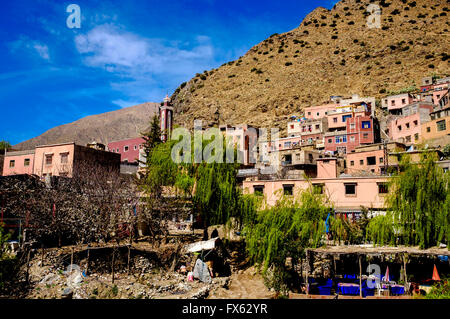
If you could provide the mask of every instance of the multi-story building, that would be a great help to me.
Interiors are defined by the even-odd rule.
[[[313,106],[305,108],[304,113],[304,117],[307,119],[320,119],[326,117],[329,112],[334,110],[341,104],[332,103],[334,104],[328,104],[317,106]]]
[[[232,126],[228,125],[220,125],[219,130],[226,136],[231,137],[232,141],[237,148],[238,154],[238,159],[242,160],[242,164],[245,166],[253,166],[257,163],[258,146],[259,148],[258,141],[259,133],[258,129],[246,124],[241,125]]]
[[[274,206],[282,195],[291,196],[295,196],[299,191],[307,189],[309,187],[313,187],[314,191],[327,197],[332,204],[336,213],[355,216],[361,213],[362,207],[372,212],[383,212],[385,197],[388,192],[388,185],[389,177],[373,176],[354,176],[338,177],[338,163],[337,158],[331,157],[324,157],[317,160],[317,178],[278,179],[272,180],[260,180],[254,177],[248,178],[243,182],[244,193],[257,194],[265,197],[268,206]]]
[[[144,138],[140,137],[126,139],[118,141],[115,141],[108,144],[108,150],[111,152],[120,154],[121,158],[121,162],[126,163],[137,163],[139,159],[139,153],[140,149],[142,149],[145,142]]]
[[[433,110],[433,104],[428,102],[416,102],[399,109],[399,113],[403,115],[391,119],[388,123],[388,134],[391,140],[407,144],[412,144],[419,143],[421,140],[422,131],[421,127],[422,123],[428,122],[430,119],[430,114]]]
[[[421,129],[422,139],[425,140],[437,138],[444,136],[450,135],[450,101],[449,94],[448,92],[441,97],[438,104],[430,114],[430,121],[426,122],[421,125]]]
[[[382,108],[384,108],[388,110],[391,114],[400,114],[401,110],[403,107],[412,103],[415,101],[414,96],[408,93],[403,93],[405,94],[400,94],[396,95],[388,96],[383,99],[382,100]]]
[[[325,151],[335,152],[343,154],[346,154],[353,151],[358,146],[366,144],[372,144],[378,142],[379,138],[379,125],[376,119],[366,113],[366,115],[360,114],[350,114],[350,117],[345,118],[345,130],[336,130],[325,134],[324,138],[325,140]]]
[[[346,154],[346,172],[351,175],[374,174],[384,174],[389,166],[394,166],[398,165],[398,157],[390,154],[407,150],[406,149],[405,145],[397,142],[391,142],[385,144],[379,143],[361,146],[355,148],[354,152]]]
[[[6,152],[3,168],[3,175],[33,174],[42,178],[54,176],[71,177],[78,173],[80,173],[88,167],[96,167],[110,171],[119,173],[120,169],[120,155],[114,153],[78,145],[72,142],[67,143],[37,146],[34,150],[11,152]]]

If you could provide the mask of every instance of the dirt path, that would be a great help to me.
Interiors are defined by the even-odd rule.
[[[234,274],[230,277],[230,281],[228,289],[224,288],[220,288],[212,292],[208,298],[209,299],[267,299],[271,298],[273,294],[265,287],[263,279],[261,275],[257,274],[255,269],[252,267],[243,272],[238,273]]]

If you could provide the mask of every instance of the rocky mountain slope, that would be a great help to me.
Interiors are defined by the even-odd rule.
[[[100,142],[106,144],[113,141],[140,136],[140,132],[146,130],[149,126],[149,121],[151,116],[158,112],[159,103],[144,103],[139,105],[133,106],[110,112],[86,117],[71,123],[55,127],[39,136],[13,146],[13,149],[22,150],[31,149],[38,145],[52,144],[56,143],[71,142],[73,141],[81,145],[94,141]]]
[[[332,95],[348,96],[352,94],[377,97],[415,85],[420,86],[422,77],[432,75],[450,75],[448,54],[450,50],[449,31],[450,1],[446,0],[342,0],[331,10],[318,8],[307,16],[298,28],[283,34],[275,34],[252,48],[238,60],[227,63],[218,68],[197,75],[188,82],[181,84],[172,97],[176,111],[175,122],[192,128],[194,119],[202,119],[206,125],[247,123],[261,127],[285,127],[285,119],[292,114],[301,114],[302,108],[324,102]],[[370,14],[367,9],[370,4],[378,4],[381,9],[381,28],[368,28],[367,23]]]

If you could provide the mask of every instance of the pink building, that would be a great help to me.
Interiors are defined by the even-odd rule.
[[[369,115],[364,115],[358,114],[353,117],[349,117],[345,119],[346,123],[346,129],[332,132],[326,133],[324,137],[325,141],[325,151],[337,152],[339,153],[346,154],[351,152],[358,146],[366,144],[372,144],[378,141],[379,137],[379,126],[377,121]]]
[[[86,165],[90,166],[95,165],[110,170],[119,172],[120,166],[120,155],[88,147],[77,145],[73,143],[67,143],[39,146],[34,150],[17,152],[10,152],[6,153],[3,168],[3,175],[32,174],[42,177],[53,176],[73,177],[78,171],[82,171]]]
[[[243,189],[245,194],[258,194],[264,196],[268,206],[274,206],[283,194],[288,196],[295,195],[311,186],[319,193],[323,194],[329,199],[337,213],[348,214],[360,214],[362,206],[370,211],[383,211],[385,198],[388,192],[388,187],[387,185],[389,178],[385,177],[337,177],[336,158],[325,158],[319,160],[317,168],[318,172],[317,177],[309,180],[304,179],[286,180],[259,180],[249,178],[243,182]]]
[[[232,126],[226,125],[220,125],[219,130],[226,136],[230,137],[237,148],[239,158],[241,159],[244,166],[254,166],[257,160],[256,151],[259,133],[257,128],[245,124],[241,125]]]
[[[449,83],[441,83],[443,84],[438,84],[434,85],[433,98],[433,103],[436,105],[438,105],[440,100],[449,90]]]
[[[142,149],[145,142],[144,138],[140,137],[136,137],[138,138],[134,138],[118,141],[112,142],[108,144],[108,149],[110,152],[117,153],[121,155],[121,162],[137,163],[139,159],[139,150]]]
[[[383,99],[382,100],[382,107],[388,109],[390,113],[397,114],[398,110],[414,102],[414,98],[411,94],[407,93],[403,94],[396,95],[390,96],[389,96]]]
[[[28,150],[24,151],[20,151],[6,152],[2,168],[4,176],[11,175],[29,174],[33,174],[34,158],[35,150]]]
[[[334,110],[340,105],[338,104],[324,104],[326,105],[314,106],[305,108],[305,113],[304,117],[308,119],[320,119],[327,116],[329,112]]]
[[[422,138],[422,130],[421,125],[426,122],[430,121],[430,114],[433,110],[433,106],[431,103],[421,102],[416,102],[401,109],[401,112],[404,116],[391,120],[388,124],[388,136],[394,141],[410,145],[411,144],[419,143]]]

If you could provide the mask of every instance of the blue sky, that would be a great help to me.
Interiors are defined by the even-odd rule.
[[[181,83],[188,80],[198,72],[215,68],[244,54],[253,46],[275,33],[287,32],[297,27],[305,16],[319,5],[330,9],[336,1],[324,0],[306,1],[298,0],[274,1],[258,0],[180,0],[86,1],[72,0],[72,2],[34,0],[26,1],[2,1],[0,12],[0,100],[2,112],[0,127],[0,139],[15,144],[41,134],[55,126],[71,122],[86,116],[111,111],[145,102],[160,102],[167,93],[171,94]],[[68,28],[66,22],[68,15],[65,8],[72,3],[79,5],[81,12],[81,28]]]

